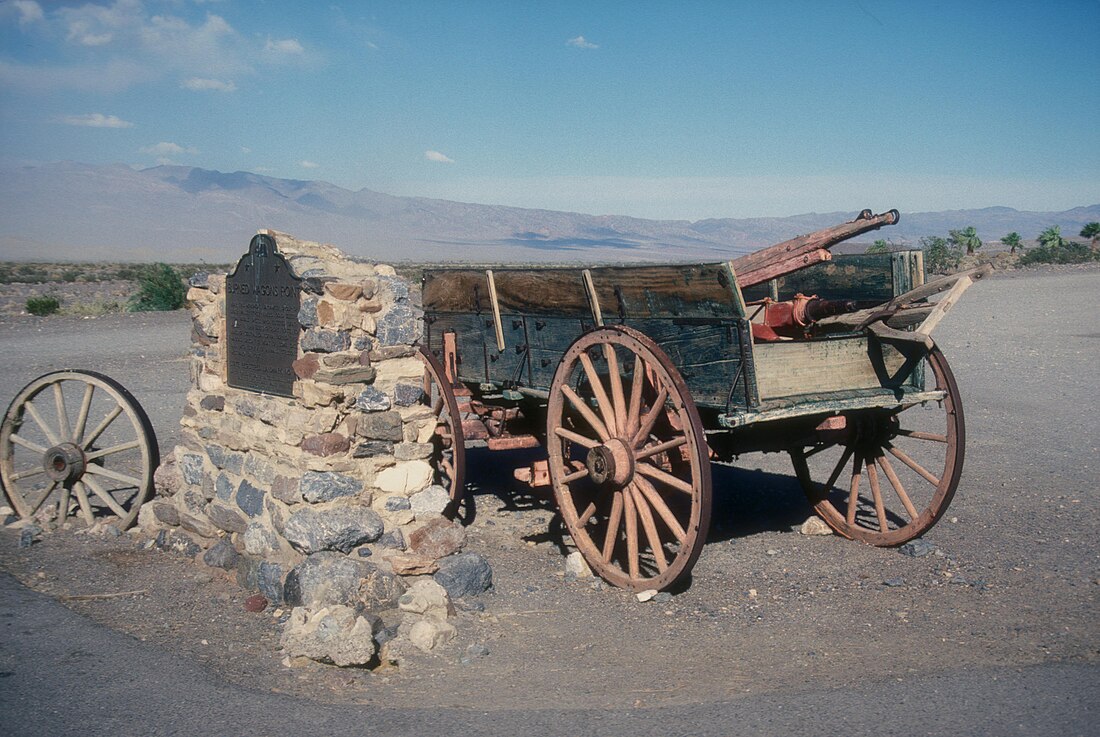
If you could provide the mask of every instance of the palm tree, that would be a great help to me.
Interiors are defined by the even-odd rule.
[[[1065,241],[1060,234],[1060,226],[1054,225],[1043,231],[1038,237],[1038,241],[1041,247],[1050,249],[1062,247]]]
[[[955,245],[961,248],[965,247],[967,255],[973,254],[977,250],[981,248],[983,244],[981,240],[977,235],[974,226],[969,226],[961,230],[953,230],[949,231],[949,240]]]
[[[1016,250],[1020,245],[1021,241],[1021,236],[1016,232],[1014,231],[1001,238],[1002,244],[1010,246],[1010,253],[1014,254]]]
[[[1084,226],[1080,232],[1080,236],[1091,240],[1091,247],[1094,251],[1100,248],[1100,222],[1089,222]]]

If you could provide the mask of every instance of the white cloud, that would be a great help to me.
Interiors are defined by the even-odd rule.
[[[566,45],[583,49],[598,49],[599,45],[588,41],[583,35],[579,35],[566,41]]]
[[[314,169],[321,168],[319,164],[309,160],[302,160],[299,164],[302,168],[309,169]]]
[[[107,115],[100,113],[88,113],[90,114],[61,116],[58,120],[62,123],[68,125],[101,128],[130,128],[135,127],[133,123],[119,118],[113,115]]]
[[[241,148],[241,152],[246,155],[251,153],[252,149],[248,147],[242,146]]]
[[[284,39],[276,40],[268,38],[265,47],[265,51],[278,54],[288,54],[299,55],[304,53],[304,47],[295,39]]]
[[[181,88],[187,89],[193,91],[211,91],[232,92],[237,89],[235,83],[231,80],[225,81],[214,79],[209,79],[193,77],[184,80],[181,84]]]
[[[44,14],[40,5],[33,0],[15,0],[8,5],[18,13],[18,23],[20,27],[24,28],[32,23],[44,20]]]
[[[453,159],[438,151],[432,150],[428,150],[424,152],[425,158],[430,161],[441,163],[446,163],[451,164],[455,163]]]
[[[146,65],[129,60],[112,59],[104,63],[89,63],[77,66],[34,66],[0,61],[0,85],[37,93],[48,93],[63,90],[77,90],[90,92],[111,93],[122,91],[138,83],[149,81],[156,78],[156,72]]]

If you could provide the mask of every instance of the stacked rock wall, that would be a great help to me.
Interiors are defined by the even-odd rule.
[[[377,641],[393,635],[398,622],[433,631],[432,643],[454,627],[431,625],[441,618],[416,612],[419,605],[400,602],[414,576],[436,575],[431,584],[458,597],[479,593],[492,582],[487,563],[475,554],[457,555],[466,538],[461,527],[440,516],[450,499],[443,487],[433,485],[432,442],[437,420],[421,400],[424,365],[417,353],[420,314],[415,294],[391,267],[350,262],[333,246],[298,241],[284,234],[270,233],[302,284],[293,397],[281,397],[227,386],[225,274],[193,279],[188,296],[193,316],[192,383],[181,423],[181,443],[158,475],[159,498],[143,508],[139,524],[157,537],[159,546],[203,554],[207,563],[233,570],[242,586],[258,589],[268,601],[306,607],[290,619],[308,631],[312,620],[346,621],[351,614],[331,607],[346,607],[369,620],[369,629],[352,615],[347,632],[371,631]],[[330,661],[347,660],[347,644]],[[290,641],[310,640],[299,632]]]

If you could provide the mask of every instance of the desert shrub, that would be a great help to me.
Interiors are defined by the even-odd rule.
[[[1023,265],[1043,263],[1062,264],[1072,264],[1083,263],[1093,260],[1100,260],[1100,253],[1093,251],[1087,244],[1059,239],[1026,251],[1021,256],[1018,263]]]
[[[56,313],[60,307],[60,302],[56,297],[50,296],[36,296],[27,299],[25,306],[27,312],[33,315],[40,316],[44,316]]]
[[[958,268],[962,255],[962,249],[954,245],[944,238],[936,236],[921,238],[920,243],[925,253],[925,265],[927,273],[936,273],[943,274],[952,272]]]
[[[166,264],[158,263],[141,270],[137,277],[138,292],[131,300],[129,306],[130,311],[169,311],[179,309],[185,304],[187,288],[179,273],[172,267]]]

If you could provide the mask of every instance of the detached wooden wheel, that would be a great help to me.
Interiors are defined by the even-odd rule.
[[[965,443],[964,417],[958,388],[945,358],[936,346],[918,367],[927,391],[937,391],[942,399],[886,410],[866,410],[831,419],[833,427],[818,430],[816,443],[791,450],[797,477],[817,513],[841,535],[878,546],[897,546],[925,533],[942,517],[955,493],[962,471]]]
[[[29,518],[53,505],[59,524],[73,511],[89,525],[107,519],[123,530],[132,524],[153,487],[153,474],[159,462],[158,445],[147,415],[131,394],[113,379],[95,372],[70,370],[46,374],[27,384],[10,404],[0,429],[0,477],[6,497],[20,518]]]
[[[435,449],[430,460],[434,470],[433,483],[447,490],[452,501],[452,509],[463,497],[465,485],[465,450],[459,410],[455,394],[440,363],[422,346],[419,355],[425,365],[425,372],[421,402],[430,408],[436,419],[436,428],[431,441]]]
[[[548,399],[547,441],[551,482],[565,523],[578,549],[597,574],[616,586],[636,590],[667,588],[689,572],[703,547],[710,520],[711,480],[707,446],[699,415],[685,383],[665,353],[651,339],[627,327],[607,327],[587,333],[571,344],[556,372]]]

